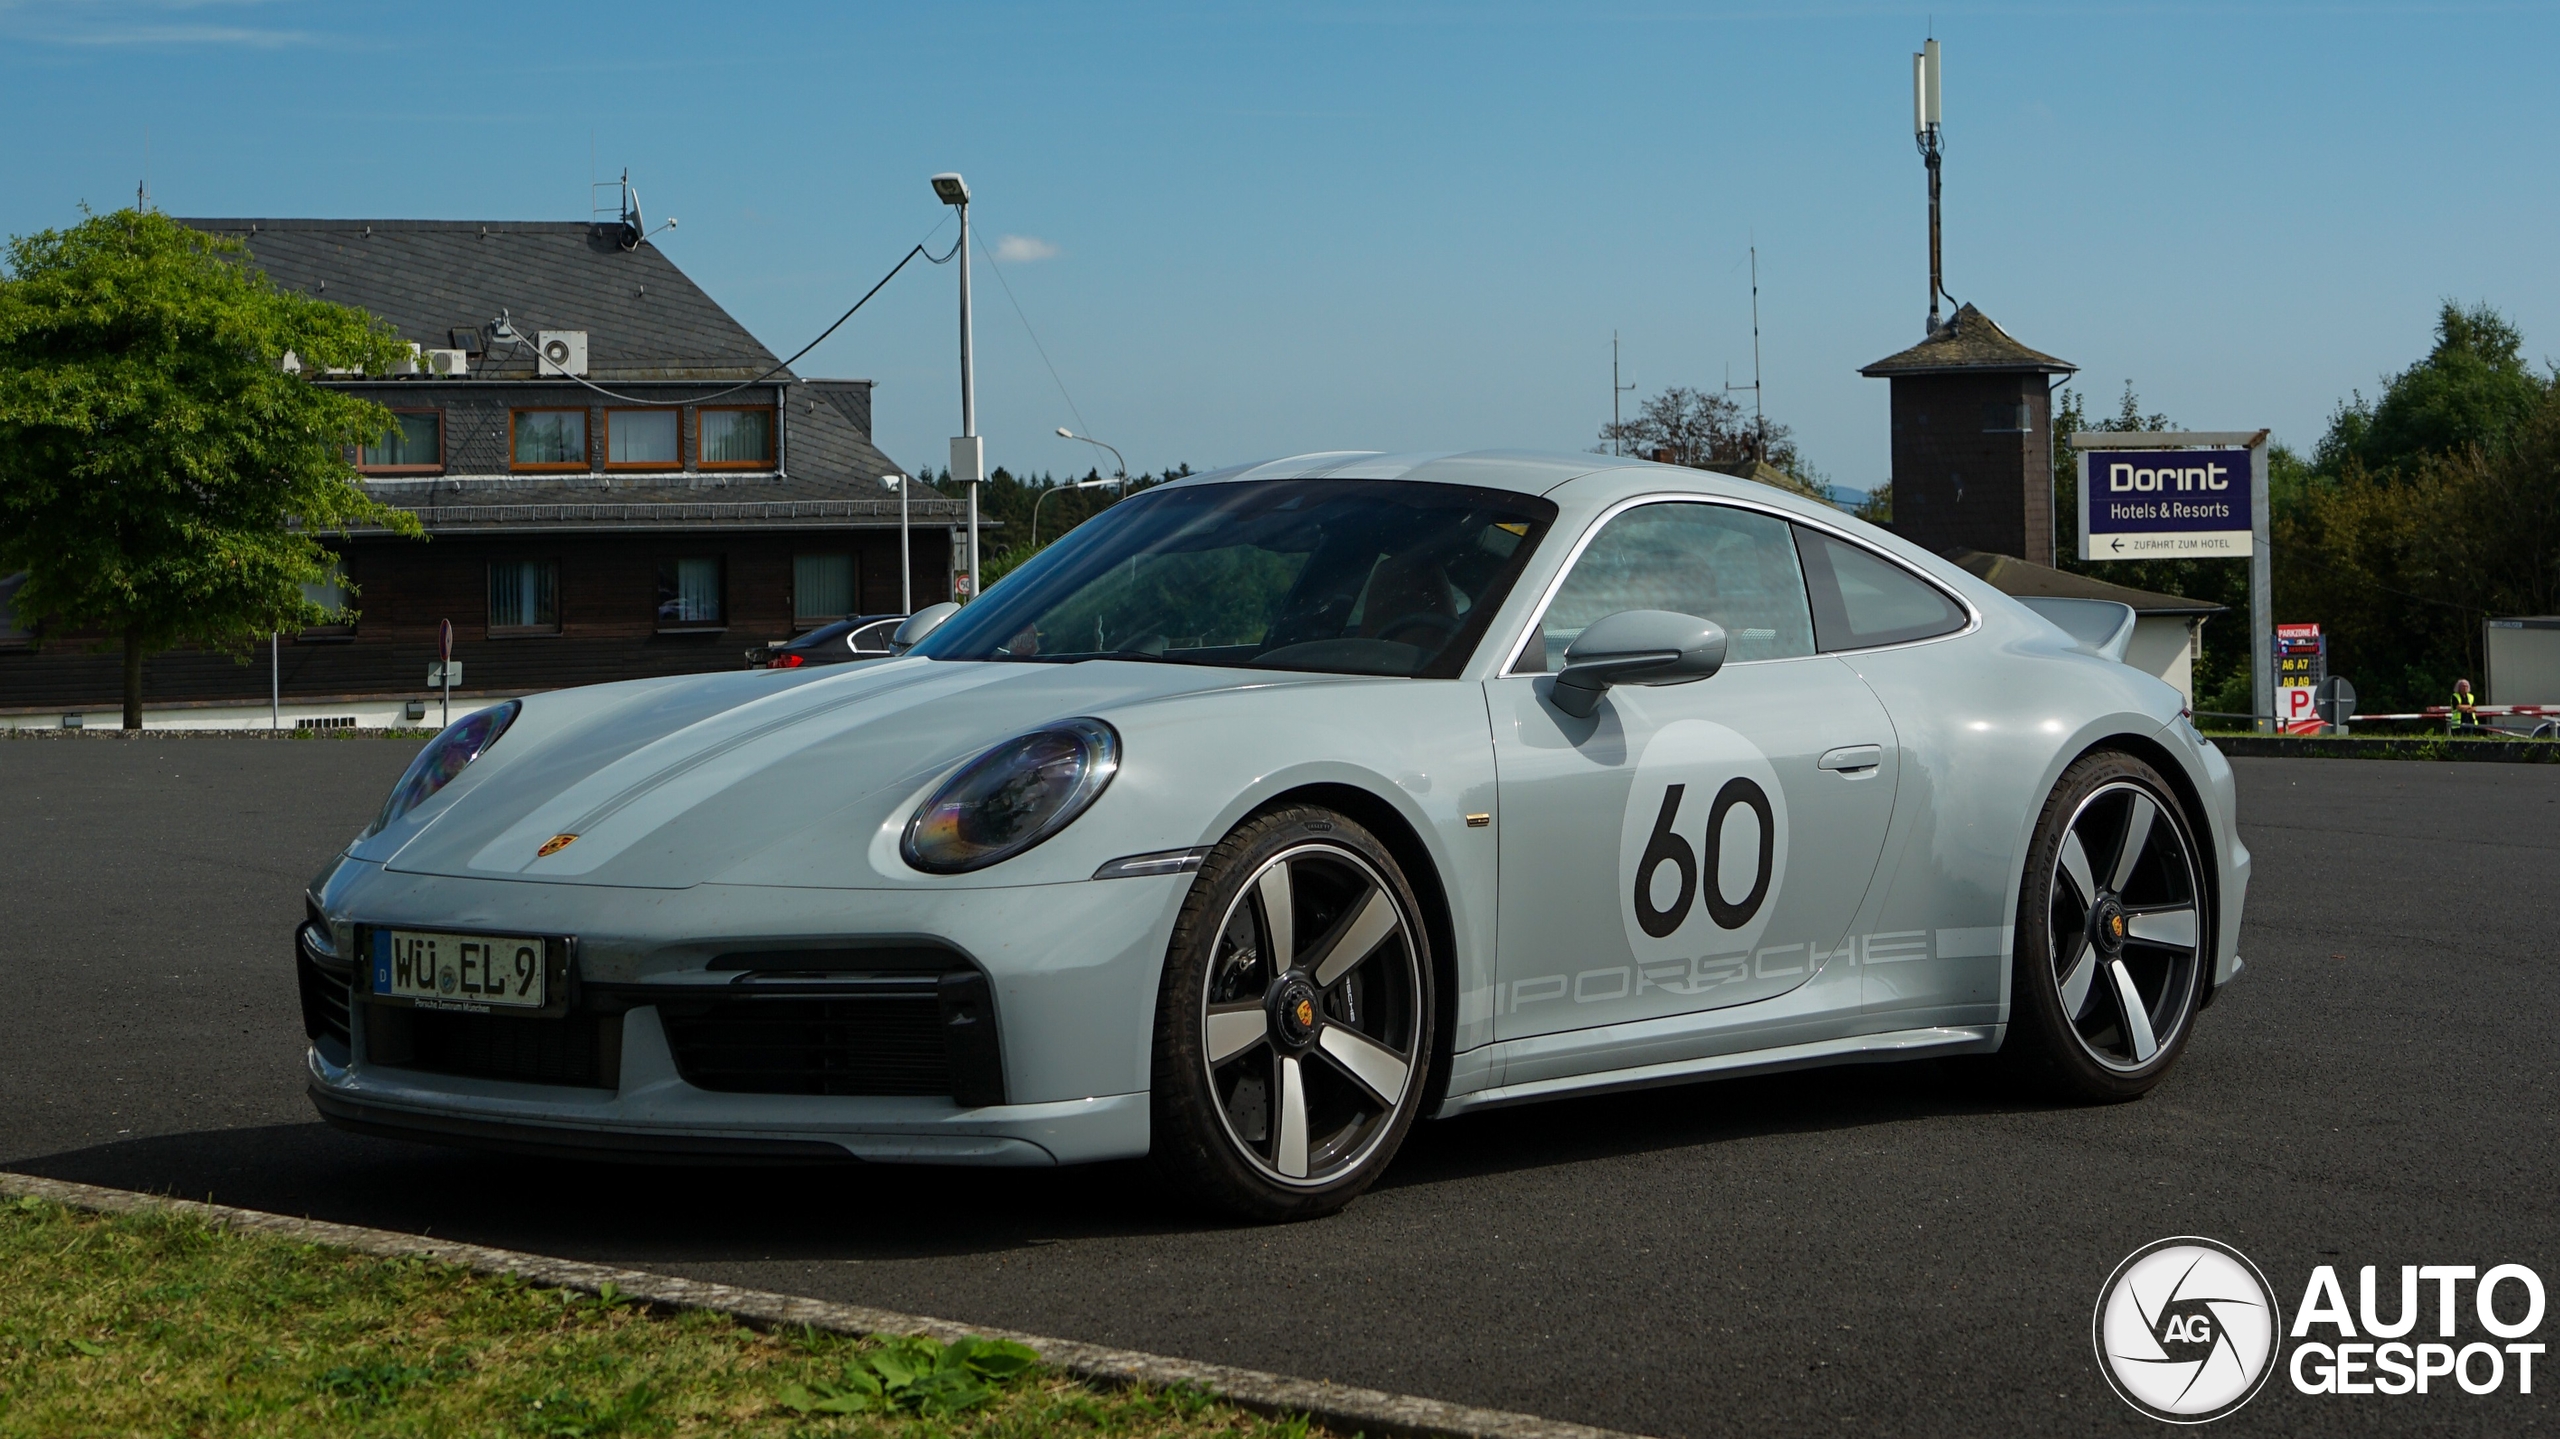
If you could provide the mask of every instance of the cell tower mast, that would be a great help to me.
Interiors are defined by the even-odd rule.
[[[1928,333],[1933,334],[1939,329],[1939,302],[1943,293],[1941,255],[1941,177],[1942,155],[1940,48],[1933,36],[1912,58],[1915,139],[1926,168],[1929,210],[1929,254],[1930,288]]]

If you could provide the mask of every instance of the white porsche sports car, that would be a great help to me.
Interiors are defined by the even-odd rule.
[[[2131,613],[2102,607],[2049,619],[1883,531],[1749,481],[1588,455],[1327,453],[1199,476],[1136,495],[1075,530],[962,611],[939,605],[907,623],[894,659],[617,683],[541,694],[466,716],[427,745],[372,823],[313,884],[297,947],[313,1101],[337,1125],[425,1140],[612,1157],[1042,1165],[1144,1156],[1204,1201],[1273,1220],[1331,1212],[1377,1178],[1416,1119],[1564,1095],[1831,1063],[1994,1052],[2046,1089],[2095,1102],[2141,1095],[2170,1069],[2219,986],[2233,979],[2246,873],[2229,765],[2187,722],[2175,689],[2119,661]]]

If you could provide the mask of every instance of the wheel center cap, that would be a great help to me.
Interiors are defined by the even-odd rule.
[[[2128,933],[2128,920],[2120,902],[2111,896],[2102,899],[2093,910],[2090,919],[2090,935],[2093,942],[2106,952],[2112,953],[2123,945]]]
[[[1275,985],[1269,1001],[1272,1018],[1273,1033],[1289,1048],[1302,1048],[1313,1040],[1318,1020],[1317,993],[1313,985],[1303,976],[1294,973],[1282,976]]]

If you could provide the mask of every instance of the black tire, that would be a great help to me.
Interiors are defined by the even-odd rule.
[[[1432,957],[1418,902],[1390,852],[1356,821],[1327,809],[1293,805],[1254,816],[1228,835],[1202,863],[1173,932],[1159,996],[1152,1067],[1152,1167],[1180,1192],[1227,1215],[1265,1223],[1310,1219],[1337,1212],[1376,1180],[1408,1134],[1428,1087],[1435,1007]]]
[[[2085,1104],[2137,1099],[2159,1083],[2183,1051],[2210,977],[2214,933],[2202,857],[2174,791],[2153,767],[2129,754],[2099,750],[2068,767],[2043,809],[2029,850],[2016,927],[2009,1023],[1999,1061],[2015,1080],[2047,1097]],[[2128,831],[2139,849],[2128,861],[2122,851]]]

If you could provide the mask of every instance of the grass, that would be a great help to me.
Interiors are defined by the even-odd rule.
[[[789,1436],[1144,1436],[1168,1439],[1304,1439],[1307,1421],[1272,1421],[1191,1390],[1095,1387],[1040,1367],[1016,1345],[903,1339],[860,1341],[814,1331],[760,1332],[713,1313],[657,1313],[618,1298],[555,1290],[421,1260],[376,1258],[219,1227],[170,1211],[100,1217],[28,1198],[0,1201],[0,1436],[542,1436]]]

